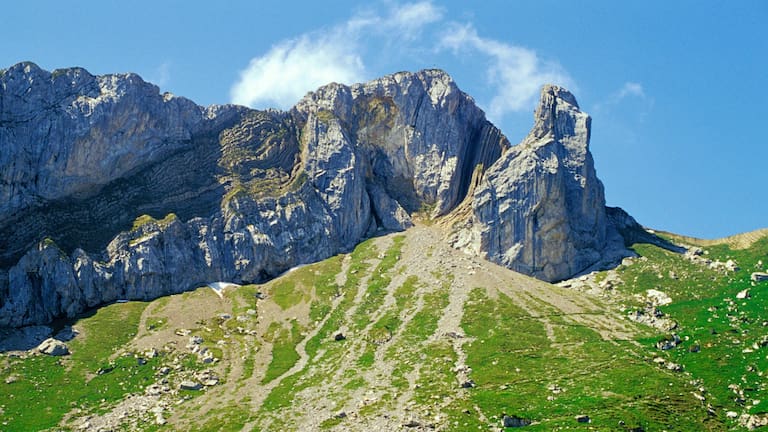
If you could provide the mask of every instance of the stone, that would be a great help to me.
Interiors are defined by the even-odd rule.
[[[754,430],[768,425],[768,413],[751,414],[743,413],[739,418],[739,425],[745,427],[749,430]]]
[[[502,423],[503,427],[508,428],[515,428],[528,426],[533,423],[531,420],[522,418],[515,416],[511,416],[504,414],[502,417]]]
[[[470,380],[463,381],[461,384],[461,388],[465,388],[466,389],[475,387],[476,385],[474,381],[470,379]]]
[[[665,337],[661,340],[656,343],[656,347],[661,350],[669,350],[674,348],[682,342],[680,338],[677,334],[673,334]]]
[[[768,273],[762,272],[753,272],[751,275],[751,280],[754,282],[760,282],[768,280]]]
[[[744,289],[736,294],[736,298],[739,299],[746,299],[750,297],[750,293],[749,289]]]
[[[183,390],[187,390],[196,391],[201,389],[203,385],[198,382],[190,380],[185,380],[180,383],[179,388]]]
[[[650,289],[646,291],[646,299],[650,302],[652,306],[663,306],[672,303],[672,299],[665,293],[661,291],[654,289]]]
[[[214,386],[219,384],[219,380],[220,379],[214,377],[207,379],[202,383],[202,384],[207,387]]]
[[[590,417],[587,415],[582,415],[577,415],[575,418],[575,420],[579,423],[590,423],[591,421]]]
[[[402,424],[403,427],[414,428],[419,427],[423,424],[422,423],[415,419],[412,418]]]
[[[42,342],[37,348],[38,352],[48,355],[53,356],[63,356],[69,354],[69,349],[65,343],[53,338],[49,338]]]
[[[336,341],[342,341],[346,339],[346,336],[342,333],[340,332],[335,334],[334,339]]]

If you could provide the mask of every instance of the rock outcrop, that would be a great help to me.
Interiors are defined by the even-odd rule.
[[[380,229],[405,229],[414,211],[429,211],[433,217],[446,214],[465,198],[476,166],[490,167],[510,145],[468,96],[460,91],[446,73],[435,70],[396,74],[352,87],[332,84],[311,93],[289,112],[257,111],[235,106],[199,107],[190,101],[163,93],[133,74],[93,76],[81,68],[47,72],[28,62],[1,72],[0,81],[0,198],[0,326],[19,326],[48,322],[58,316],[73,316],[87,308],[119,299],[145,300],[198,287],[212,281],[256,282],[271,278],[296,265],[316,261],[348,249]]]
[[[584,271],[602,261],[614,261],[628,254],[616,229],[608,223],[603,186],[597,177],[589,147],[591,118],[580,110],[574,96],[563,88],[549,85],[542,89],[540,103],[536,111],[534,128],[522,142],[505,153],[497,163],[490,168],[474,192],[471,218],[458,234],[454,245],[520,272],[548,281],[562,280]]]

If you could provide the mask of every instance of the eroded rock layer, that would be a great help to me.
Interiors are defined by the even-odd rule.
[[[30,62],[0,72],[0,284],[0,327],[42,323],[117,299],[149,299],[221,280],[243,283],[263,281],[297,265],[319,260],[345,250],[380,229],[397,230],[411,226],[410,213],[424,210],[436,217],[450,212],[469,193],[469,180],[477,166],[491,167],[509,147],[508,141],[466,94],[462,93],[446,73],[435,70],[396,74],[352,87],[330,84],[309,95],[288,112],[258,111],[236,106],[200,107],[188,100],[163,93],[134,74],[93,76],[81,68],[46,72]]]

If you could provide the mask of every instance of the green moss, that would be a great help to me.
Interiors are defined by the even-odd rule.
[[[335,115],[332,111],[324,109],[320,109],[316,112],[316,116],[318,120],[327,125],[329,125],[336,117]]]
[[[145,214],[138,217],[134,220],[132,227],[132,231],[136,231],[140,229],[144,226],[150,224],[156,224],[161,227],[165,227],[174,221],[177,220],[177,216],[173,213],[169,213],[162,219],[158,220],[149,215]]]

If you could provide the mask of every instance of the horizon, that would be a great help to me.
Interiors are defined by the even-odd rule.
[[[766,60],[758,55],[768,33],[759,23],[768,16],[768,4],[755,1],[726,6],[713,2],[629,5],[594,2],[585,7],[549,2],[535,4],[492,2],[470,7],[457,2],[380,2],[361,8],[348,1],[336,9],[303,3],[304,16],[283,5],[253,6],[243,2],[213,8],[172,2],[126,9],[117,4],[74,11],[54,3],[41,10],[17,4],[7,7],[8,25],[0,29],[3,39],[14,41],[0,51],[0,69],[28,60],[47,70],[79,66],[94,74],[134,72],[161,89],[203,105],[237,102],[258,109],[291,107],[307,92],[333,81],[349,85],[404,70],[443,69],[487,114],[489,118],[515,145],[529,132],[540,86],[546,82],[567,87],[593,119],[591,148],[599,178],[604,182],[607,205],[622,207],[646,227],[695,237],[714,239],[768,227],[762,216],[768,208],[761,196],[762,165],[768,154],[755,126],[768,112],[753,93],[762,83]],[[537,33],[539,18],[554,10],[571,26],[549,25],[547,38]],[[247,25],[256,10],[274,18],[260,27]],[[183,18],[156,26],[158,16]],[[217,16],[230,18],[229,25],[212,25]],[[42,31],[25,34],[22,29],[31,27]],[[215,43],[214,34],[227,43]],[[124,19],[114,25],[118,12]],[[28,25],[31,16],[37,25]]]

